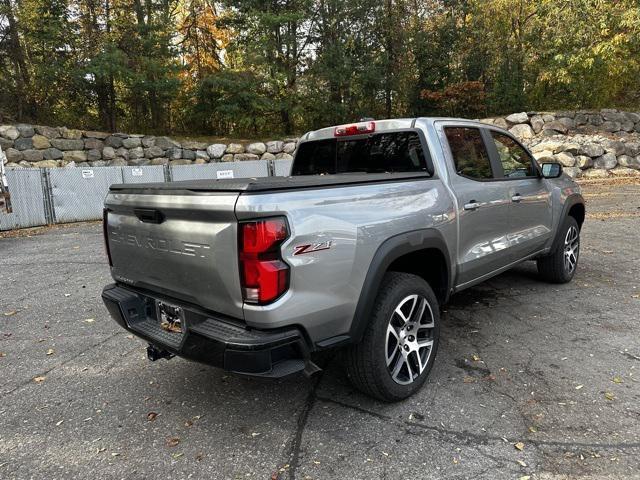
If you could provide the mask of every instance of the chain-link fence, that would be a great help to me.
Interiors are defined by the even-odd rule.
[[[242,162],[216,163],[212,163],[195,166],[177,166],[171,167],[171,179],[174,181],[189,180],[233,178],[265,177],[269,176],[269,169],[268,162],[264,161],[244,161]]]
[[[274,160],[274,176],[289,176],[290,174],[293,162],[292,160]]]
[[[48,223],[45,211],[45,204],[43,200],[45,196],[43,189],[43,171],[36,168],[28,168],[30,169],[10,170],[6,171],[7,182],[11,195],[12,213],[0,213],[0,230],[8,230],[16,228],[29,227],[43,225]]]
[[[179,166],[104,167],[88,168],[20,169],[7,170],[7,178],[13,210],[10,214],[0,213],[0,230],[7,230],[51,224],[102,219],[103,202],[110,185],[116,183],[140,183],[203,179],[238,178],[277,176],[287,176],[290,169],[291,161],[279,160],[273,162],[263,161],[251,161]],[[288,166],[281,163],[288,162]]]

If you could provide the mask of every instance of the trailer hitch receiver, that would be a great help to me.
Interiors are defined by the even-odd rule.
[[[147,348],[147,356],[150,361],[156,361],[163,358],[169,360],[175,355],[163,349],[161,349],[156,346],[150,343]]]

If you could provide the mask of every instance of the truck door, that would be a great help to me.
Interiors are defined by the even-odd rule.
[[[459,223],[457,258],[458,277],[457,286],[464,285],[509,264],[508,254],[509,210],[511,202],[508,185],[498,179],[495,162],[492,162],[487,147],[487,132],[480,128],[467,126],[444,126],[444,135],[449,148],[445,148],[445,156],[449,156],[450,185],[456,197]]]
[[[489,153],[496,158],[502,181],[509,186],[509,197],[511,201],[509,215],[509,253],[512,263],[536,252],[543,247],[551,235],[552,209],[550,192],[544,179],[539,176],[537,167],[533,158],[526,149],[510,136],[504,133],[491,129],[487,131],[492,141],[489,144]]]

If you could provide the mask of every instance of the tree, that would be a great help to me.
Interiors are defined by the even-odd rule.
[[[285,133],[293,133],[295,126],[295,116],[298,104],[297,83],[300,75],[308,59],[313,25],[317,21],[314,1],[308,0],[232,0],[227,3],[232,9],[228,25],[236,30],[236,35],[229,48],[238,58],[242,58],[238,65],[249,65],[268,83],[268,90],[273,103],[280,116],[280,120]]]
[[[9,75],[4,75],[5,95],[2,96],[2,103],[12,105],[14,109],[16,118],[22,119],[27,116],[27,109],[31,111],[32,106],[27,104],[28,87],[30,83],[30,75],[27,65],[23,42],[20,35],[16,12],[17,4],[11,0],[3,0],[0,4],[0,35],[2,39],[0,43],[0,49],[2,61],[1,65],[3,72],[9,72]]]
[[[368,117],[439,115],[487,116],[532,109],[596,108],[611,105],[631,109],[640,105],[640,10],[636,0],[389,0],[378,2],[363,0],[163,0],[0,0],[0,115],[16,120],[83,127],[169,133],[173,131],[242,135],[266,135],[287,134]]]

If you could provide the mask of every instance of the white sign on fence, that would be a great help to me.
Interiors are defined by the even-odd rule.
[[[234,178],[234,174],[233,170],[221,170],[216,172],[216,178],[219,179],[230,179]]]
[[[13,214],[0,214],[0,230],[45,225],[49,222],[58,223],[93,220],[101,220],[103,212],[104,200],[111,184],[134,184],[144,182],[165,182],[165,166],[144,166],[77,168],[53,168],[49,169],[29,168],[12,169],[6,172],[12,201]],[[173,181],[199,179],[203,180],[263,177],[269,176],[268,162],[260,160],[220,164],[212,163],[204,165],[187,165],[171,166],[168,170]]]

